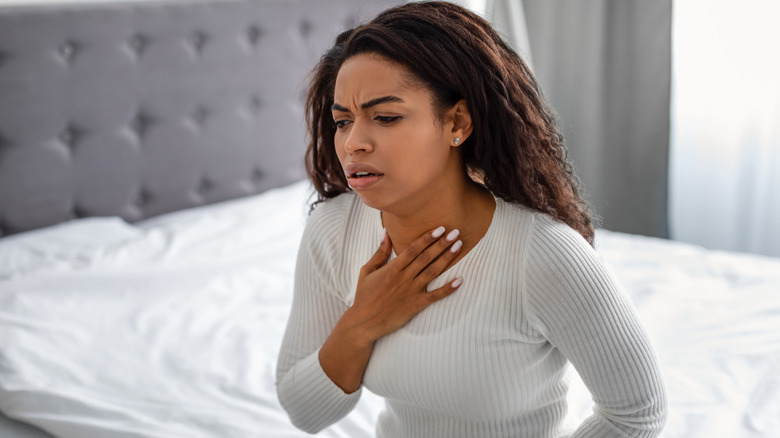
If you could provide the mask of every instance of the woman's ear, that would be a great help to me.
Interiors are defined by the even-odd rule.
[[[473,129],[472,124],[471,115],[465,100],[461,99],[448,111],[448,115],[452,123],[452,128],[450,133],[451,137],[451,145],[457,147],[464,143],[467,138],[471,135]]]

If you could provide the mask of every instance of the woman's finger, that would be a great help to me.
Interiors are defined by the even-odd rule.
[[[444,298],[445,298],[455,292],[461,285],[463,281],[462,277],[458,277],[439,288],[429,292],[425,294],[421,294],[421,299],[425,300],[427,305],[431,304]]]
[[[407,267],[408,273],[415,278],[435,261],[444,255],[446,255],[449,247],[455,243],[455,241],[459,235],[459,229],[454,229],[430,245],[419,254]]]
[[[383,231],[382,238],[380,245],[375,253],[361,269],[364,275],[374,271],[385,265],[391,253],[392,245],[390,240],[385,231]]]
[[[396,262],[400,267],[401,270],[405,269],[412,262],[426,249],[433,243],[440,239],[444,235],[445,227],[441,226],[433,230],[428,231],[413,242],[409,247],[396,257]]]
[[[436,260],[424,267],[418,274],[415,280],[417,284],[416,285],[424,288],[428,283],[445,271],[450,264],[457,256],[460,252],[462,247],[462,241],[457,240],[444,250]],[[447,242],[446,237],[443,241]],[[438,241],[435,245],[439,245]]]

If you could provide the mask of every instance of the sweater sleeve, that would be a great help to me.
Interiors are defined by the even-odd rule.
[[[527,288],[524,294],[526,314],[530,321],[574,366],[590,391],[595,404],[594,413],[573,432],[572,438],[599,437],[656,437],[664,426],[666,415],[666,394],[659,366],[649,338],[639,320],[635,308],[601,258],[576,231],[541,214],[535,219],[530,240],[526,249],[525,265]]]
[[[283,340],[277,364],[276,383],[279,401],[296,427],[310,433],[315,433],[339,420],[349,413],[358,402],[362,389],[349,394],[344,393],[324,372],[318,358],[319,350],[348,306],[336,291],[334,278],[338,261],[339,246],[334,231],[340,229],[339,222],[343,222],[345,214],[334,206],[320,205],[309,219],[299,248],[296,265],[292,308]]]

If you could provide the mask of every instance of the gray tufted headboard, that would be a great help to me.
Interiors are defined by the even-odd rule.
[[[177,1],[148,2],[0,7],[0,236],[87,216],[116,215],[134,221],[170,211],[257,193],[304,177],[305,130],[302,107],[306,75],[337,33],[399,0],[249,0]]]

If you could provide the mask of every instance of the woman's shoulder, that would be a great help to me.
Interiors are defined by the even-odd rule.
[[[353,241],[366,233],[365,221],[370,220],[371,211],[355,193],[347,192],[321,202],[316,205],[308,218],[302,238],[299,260],[303,257],[307,258],[316,267],[321,279],[328,278],[333,290],[346,291],[350,289],[345,286],[344,270],[346,266],[350,266],[350,258],[355,256],[354,245]]]
[[[549,295],[553,289],[566,296],[572,293],[586,294],[590,292],[579,290],[586,284],[610,284],[612,275],[603,258],[577,230],[547,214],[523,207],[532,218],[528,231],[523,260],[524,269],[532,286],[528,293],[535,291]]]
[[[338,243],[343,241],[344,235],[356,220],[361,211],[365,208],[359,197],[350,191],[317,203],[307,219],[304,234],[304,240],[309,241],[317,246],[322,245],[341,247]]]
[[[353,214],[359,200],[358,196],[350,192],[346,192],[315,204],[307,220],[307,228],[331,230],[335,227],[343,226],[348,222],[350,214]]]
[[[567,271],[583,264],[589,264],[600,257],[582,235],[568,225],[554,218],[548,214],[520,204],[499,200],[502,224],[500,235],[513,248],[512,253],[520,255],[518,262],[522,264],[525,271],[531,271],[537,274],[558,275],[563,271]]]
[[[499,203],[503,204],[505,213],[510,219],[510,223],[515,224],[522,222],[526,225],[526,236],[530,245],[535,246],[542,246],[550,248],[575,248],[590,247],[586,240],[575,230],[565,223],[554,218],[550,215],[521,204],[498,200]]]

